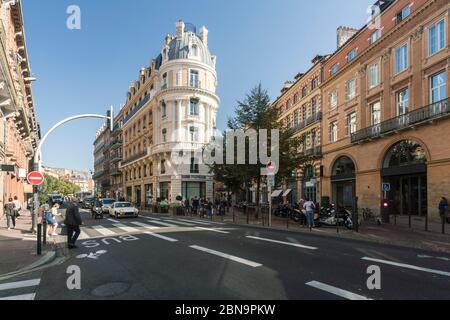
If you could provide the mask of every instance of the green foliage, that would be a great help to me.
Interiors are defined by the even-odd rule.
[[[41,194],[42,200],[48,194],[52,194],[59,193],[65,195],[78,193],[80,191],[80,187],[66,180],[53,177],[54,176],[45,175],[45,179],[41,190]]]

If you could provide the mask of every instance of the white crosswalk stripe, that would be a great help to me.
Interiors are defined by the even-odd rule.
[[[81,230],[80,235],[78,239],[82,240],[85,239],[89,239],[90,237],[85,231]]]
[[[130,222],[134,225],[148,229],[159,229],[162,227],[152,226],[151,225],[139,222]]]
[[[179,219],[178,220],[189,222],[192,223],[196,223],[202,225],[206,225],[210,226],[212,224],[208,222],[206,222],[195,220]]]
[[[106,236],[115,235],[116,233],[108,229],[103,226],[99,225],[95,225],[97,226],[92,226],[92,230],[93,229],[98,232],[102,235]]]
[[[179,242],[177,241],[179,240],[175,239],[161,235],[157,233],[149,232],[147,232],[145,233],[151,236],[165,240],[171,242]]]
[[[178,227],[177,225],[163,222],[161,221],[150,221],[150,223],[164,226],[169,227]]]
[[[2,297],[1,296],[0,300],[23,300],[21,301],[28,300],[34,300],[36,294],[34,293],[30,293],[32,294],[26,294],[14,296]]]
[[[185,222],[183,222],[176,220],[169,220],[167,219],[163,221],[166,221],[164,222],[174,223],[186,226],[194,226],[194,224]]]
[[[139,229],[127,226],[121,223],[116,223],[118,224],[113,224],[113,226],[122,230],[126,232],[139,232]]]
[[[26,288],[33,292],[29,293],[17,295],[13,295],[5,296],[0,297],[0,300],[34,300],[36,294],[33,291],[37,290],[34,288],[36,287],[40,284],[41,280],[42,279],[36,278],[38,279],[33,279],[13,282],[5,283],[0,284],[0,291],[7,294],[8,290],[22,289]]]
[[[198,226],[194,228],[207,231],[217,232],[215,233],[229,234],[229,232],[221,230],[211,228],[199,227]]]

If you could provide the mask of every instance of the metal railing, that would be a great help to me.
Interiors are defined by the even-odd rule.
[[[137,113],[141,110],[150,99],[150,95],[148,93],[139,104],[124,118],[123,123],[124,125]]]
[[[295,132],[299,131],[308,126],[318,121],[321,121],[323,116],[322,117],[322,112],[318,112],[308,118],[306,120],[302,121],[292,128],[294,132]]]
[[[450,115],[450,98],[448,98],[432,104],[412,111],[406,114],[398,116],[358,131],[351,135],[351,142],[356,143],[381,137],[381,136],[401,130],[411,128],[424,122],[435,120]]]
[[[147,150],[144,151],[139,153],[131,157],[126,159],[127,160],[122,161],[122,166],[124,166],[128,164],[146,156],[147,156]]]
[[[304,155],[307,156],[322,156],[322,148],[319,146],[314,147],[310,148],[305,151],[304,150]]]

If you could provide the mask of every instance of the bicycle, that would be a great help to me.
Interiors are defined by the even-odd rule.
[[[381,225],[381,221],[379,217],[376,216],[370,208],[362,208],[362,214],[364,223],[365,222],[373,222],[379,224],[377,225]]]

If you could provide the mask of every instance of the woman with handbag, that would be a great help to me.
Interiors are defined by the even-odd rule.
[[[11,228],[11,221],[12,223],[13,229],[15,229],[16,209],[12,198],[9,198],[8,202],[6,204],[5,202],[4,208],[7,219],[7,227],[9,231]]]

